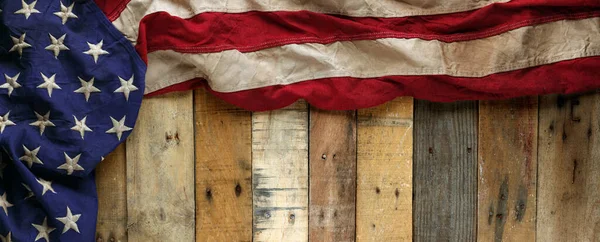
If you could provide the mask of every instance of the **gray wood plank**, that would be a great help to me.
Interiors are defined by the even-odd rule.
[[[476,241],[477,175],[477,131],[478,113],[477,102],[435,103],[420,100],[415,102],[415,113],[414,130],[415,134],[413,174],[414,178],[413,225],[414,241]]]

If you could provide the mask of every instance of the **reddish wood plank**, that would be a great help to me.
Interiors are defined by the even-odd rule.
[[[337,242],[348,241],[354,241],[355,233],[355,215],[356,175],[356,111],[325,111],[311,108],[310,117],[310,138],[309,159],[310,177],[309,186],[310,190],[309,205],[309,241],[333,241]]]

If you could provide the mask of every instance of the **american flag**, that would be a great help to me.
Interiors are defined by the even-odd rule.
[[[2,20],[0,46],[0,156],[0,236],[1,242],[14,241],[93,241],[96,230],[97,199],[93,171],[100,161],[131,133],[140,107],[144,90],[145,65],[131,44],[108,20],[93,1],[49,0],[44,1],[26,0],[0,1]]]
[[[435,101],[449,101],[469,99],[494,99],[553,93],[571,93],[600,87],[600,56],[600,1],[596,0],[226,0],[96,0],[98,4],[113,23],[134,45],[148,65],[145,94],[151,95],[206,86],[216,95],[229,102],[251,110],[266,110],[285,106],[300,98],[306,99],[313,105],[327,109],[352,109],[376,105],[398,96],[407,95]]]

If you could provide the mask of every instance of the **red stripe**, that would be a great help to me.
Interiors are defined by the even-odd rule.
[[[95,2],[98,6],[100,8],[110,21],[113,21],[119,17],[121,13],[126,7],[127,5],[131,0],[94,0]]]
[[[311,43],[320,43],[325,44],[337,41],[356,40],[368,40],[380,38],[419,38],[429,40],[435,39],[447,42],[470,40],[492,36],[521,27],[566,19],[579,19],[600,16],[600,8],[580,7],[569,7],[577,4],[566,4],[559,7],[545,6],[549,3],[538,4],[539,0],[524,0],[501,4],[494,4],[478,10],[451,14],[397,18],[363,18],[336,16],[305,11],[293,12],[250,12],[234,14],[212,12],[200,14],[188,19],[171,16],[164,12],[148,15],[141,21],[138,42],[140,51],[173,50],[186,53],[202,53],[236,49],[242,52],[249,52],[288,44]],[[600,1],[594,0],[594,5],[600,7]],[[578,2],[592,5],[591,1],[580,1]]]
[[[348,110],[375,106],[399,96],[412,96],[419,99],[442,102],[462,100],[483,100],[511,98],[515,97],[556,93],[567,94],[600,88],[600,74],[597,70],[600,65],[600,57],[588,57],[520,70],[495,74],[481,78],[467,78],[444,76],[391,76],[365,79],[348,77],[320,79],[282,86],[273,86],[230,93],[210,92],[228,102],[243,108],[254,111],[262,111],[282,108],[302,98],[318,108],[338,110]],[[147,95],[152,96],[175,91],[195,89],[201,86],[206,86],[205,81],[198,78],[190,81],[169,87]]]

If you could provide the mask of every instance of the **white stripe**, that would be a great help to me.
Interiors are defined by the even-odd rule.
[[[113,23],[120,30],[133,42],[137,39],[139,23],[144,16],[158,12],[165,12],[184,19],[206,12],[218,12],[239,13],[253,11],[297,11],[304,10],[321,13],[336,14],[359,17],[400,17],[461,12],[480,8],[495,3],[509,2],[511,0],[180,0],[176,1],[170,0],[132,0],[121,14]]]
[[[146,92],[152,92],[162,88],[198,77],[207,79],[214,90],[221,92],[231,92],[274,85],[284,85],[309,80],[332,77],[349,77],[366,78],[394,75],[447,75],[461,77],[481,77],[491,74],[547,64],[570,59],[600,55],[600,17],[580,20],[565,20],[534,26],[528,26],[483,39],[449,43],[416,39],[399,39],[389,38],[373,40],[349,41],[337,42],[330,44],[293,44],[247,53],[230,50],[216,53],[184,54],[171,51],[158,51],[148,54],[149,66],[146,78]]]

